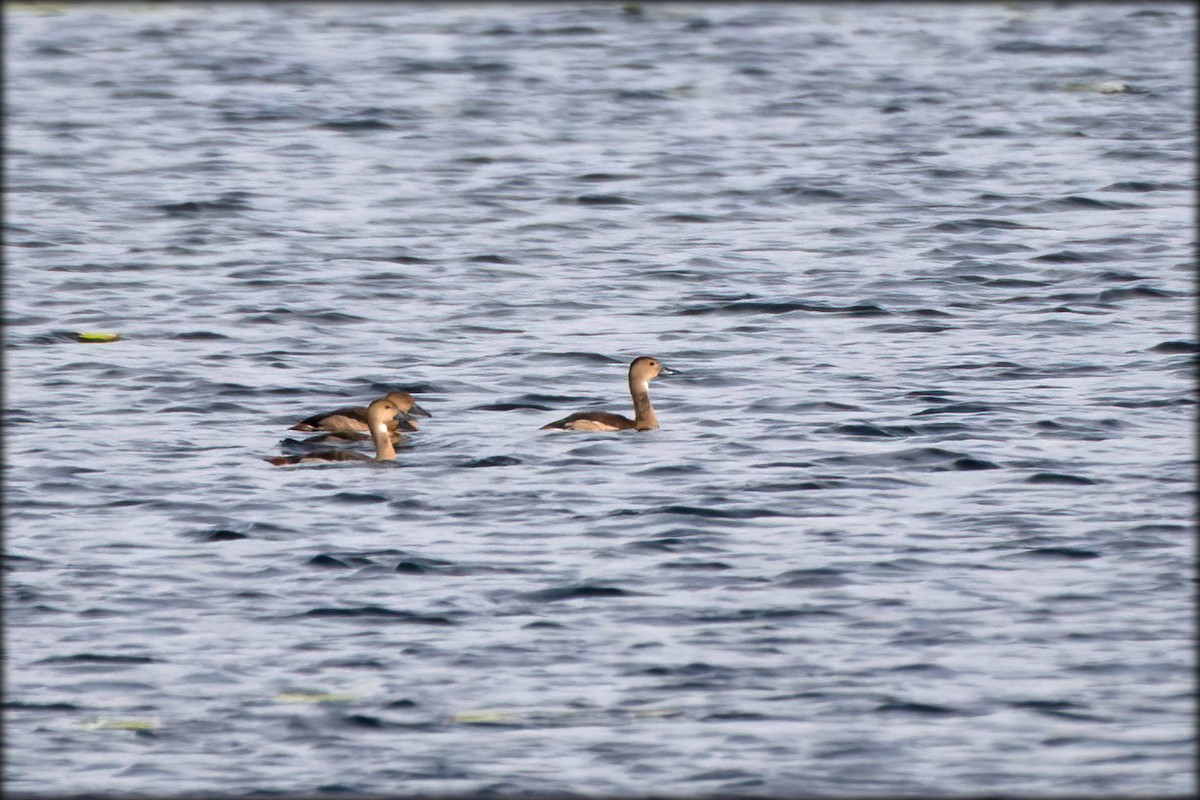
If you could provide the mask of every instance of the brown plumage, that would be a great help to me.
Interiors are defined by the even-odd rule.
[[[635,413],[634,419],[608,412],[579,412],[543,426],[542,430],[558,429],[599,431],[650,430],[660,427],[649,397],[648,382],[661,374],[670,374],[674,371],[664,366],[654,357],[642,356],[632,362],[629,369],[628,380]]]
[[[291,426],[290,430],[311,431],[325,431],[334,433],[369,432],[369,427],[366,415],[367,407],[347,407],[314,415]],[[385,396],[399,407],[401,415],[431,417],[432,415],[416,403],[412,395],[406,392],[392,392]],[[417,424],[409,419],[392,419],[387,422],[388,431],[405,430],[416,431]]]
[[[324,450],[295,455],[271,457],[264,460],[278,466],[309,463],[326,463],[346,461],[394,460],[396,455],[392,432],[388,431],[387,422],[402,412],[400,406],[388,395],[373,402],[366,408],[364,416],[376,449],[375,457],[356,452],[344,450]]]

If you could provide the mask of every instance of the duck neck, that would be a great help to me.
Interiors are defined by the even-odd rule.
[[[389,432],[385,423],[379,423],[371,426],[371,434],[376,450],[376,460],[394,460],[396,455],[391,433]]]
[[[630,389],[633,401],[635,416],[634,422],[637,430],[651,430],[659,427],[657,418],[651,403],[648,388],[648,381],[635,379],[631,375],[630,382]]]

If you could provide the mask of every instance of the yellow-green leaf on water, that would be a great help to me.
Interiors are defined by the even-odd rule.
[[[487,724],[510,723],[517,721],[517,716],[510,712],[486,710],[456,713],[452,718],[453,722],[465,724]]]
[[[156,729],[160,725],[157,719],[119,718],[98,720],[81,723],[79,727],[90,730],[122,730],[143,731]]]
[[[663,718],[677,716],[682,713],[679,710],[667,708],[648,708],[646,709],[636,709],[631,712],[631,717],[648,719],[653,718]]]
[[[60,14],[64,13],[67,9],[68,3],[62,2],[5,2],[5,10],[22,11],[26,11],[36,13],[41,15]]]
[[[113,342],[121,339],[120,334],[101,332],[79,332],[77,335],[78,340],[82,342],[95,343]]]
[[[339,702],[347,702],[355,699],[355,695],[346,693],[339,694],[329,693],[289,692],[278,694],[275,701],[283,703],[316,703]]]
[[[1070,91],[1087,92],[1097,92],[1103,94],[1114,94],[1129,93],[1133,91],[1130,86],[1126,82],[1119,80],[1105,80],[1094,82],[1078,82],[1070,83],[1065,86],[1066,90]]]

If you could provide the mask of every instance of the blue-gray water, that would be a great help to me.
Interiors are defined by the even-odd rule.
[[[5,778],[8,791],[704,794],[1164,794],[1194,789],[1193,676],[1195,17],[1191,4],[645,4],[639,14],[618,4],[150,4],[5,6]],[[296,419],[407,387],[432,414],[392,465],[274,468]],[[629,412],[625,366],[647,353],[681,372],[651,384],[662,429],[642,434],[547,433],[538,426],[584,407]],[[73,342],[77,331],[119,332],[115,344]]]

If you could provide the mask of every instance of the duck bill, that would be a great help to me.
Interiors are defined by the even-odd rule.
[[[677,375],[681,373],[679,371],[660,364],[659,373],[661,375]]]
[[[414,402],[412,406],[406,413],[406,416],[411,416],[432,417],[432,414]]]

